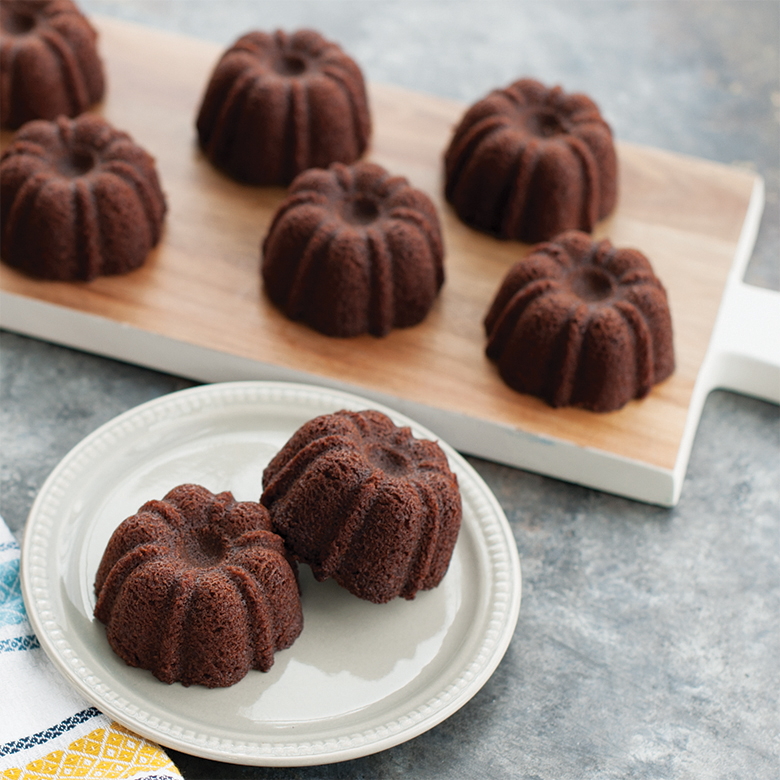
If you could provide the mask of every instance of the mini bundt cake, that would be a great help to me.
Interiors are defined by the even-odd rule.
[[[149,670],[165,683],[199,684],[210,688],[230,686],[242,679],[251,668],[266,671],[273,665],[275,651],[289,647],[301,632],[303,623],[295,563],[288,561],[281,538],[272,532],[268,512],[257,502],[236,502],[229,491],[214,495],[202,486],[188,484],[174,488],[161,500],[149,501],[117,528],[108,544],[97,573],[95,617],[106,625],[109,644],[128,665]]]
[[[652,386],[670,376],[675,366],[670,312],[665,291],[646,257],[636,249],[614,248],[608,240],[593,242],[587,233],[568,230],[551,241],[534,246],[528,256],[514,265],[504,279],[484,321],[488,339],[486,353],[498,366],[501,376],[511,388],[540,397],[553,407],[576,406],[601,412],[619,409],[632,399],[646,397]]]
[[[352,163],[366,150],[371,130],[370,116],[363,76],[357,64],[336,44],[326,40],[315,30],[300,30],[289,35],[282,31],[273,33],[251,32],[243,36],[222,56],[211,77],[198,114],[197,127],[201,147],[210,161],[234,178],[251,184],[288,185],[297,174],[311,167],[326,167],[333,162]]]
[[[590,98],[582,94],[565,94],[559,86],[549,89],[537,81],[523,78],[504,89],[494,91],[471,107],[464,115],[445,154],[445,194],[462,222],[500,237],[529,242],[548,240],[563,230],[574,229],[591,231],[596,222],[610,213],[615,205],[617,190],[617,163],[611,130]]]
[[[2,127],[14,129],[33,119],[54,119],[61,115],[74,117],[102,99],[104,88],[103,67],[97,51],[97,33],[71,0],[4,0],[0,5],[0,114]]]
[[[331,577],[356,596],[377,603],[385,603],[399,596],[412,600],[417,592],[438,586],[447,571],[461,524],[462,506],[456,475],[450,471],[446,456],[436,442],[414,439],[409,428],[396,427],[385,414],[371,410],[359,412],[343,411],[317,417],[302,426],[271,461],[263,473],[264,490],[261,501],[270,511],[275,531],[280,534],[296,559],[309,565],[318,581]]]
[[[328,170],[312,169],[297,177],[276,213],[262,247],[262,274],[267,295],[290,319],[302,321],[328,336],[348,337],[366,333],[384,337],[390,330],[419,324],[428,313],[444,280],[442,237],[434,204],[424,193],[411,187],[405,178],[390,175],[382,166],[360,161],[352,166],[333,164]]]
[[[98,116],[85,114],[73,120],[60,116],[56,121],[34,120],[21,128],[0,160],[0,197],[3,207],[0,216],[3,261],[30,275],[51,280],[89,280],[99,276],[125,273],[142,265],[150,251],[159,242],[166,205],[156,172],[154,159],[128,136]]]

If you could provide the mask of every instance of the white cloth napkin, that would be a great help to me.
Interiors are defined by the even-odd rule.
[[[116,778],[120,780],[172,780],[181,778],[179,771],[160,747],[134,734],[105,716],[73,690],[49,660],[31,629],[22,598],[19,574],[20,548],[4,521],[0,517],[0,779],[5,780],[26,780],[70,778]]]

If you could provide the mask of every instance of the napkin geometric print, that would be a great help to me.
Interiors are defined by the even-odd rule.
[[[51,780],[83,778],[87,780],[94,778],[124,780],[181,780],[180,773],[161,748],[112,721],[87,702],[72,689],[47,658],[29,624],[22,598],[19,575],[20,548],[0,517],[0,780]]]

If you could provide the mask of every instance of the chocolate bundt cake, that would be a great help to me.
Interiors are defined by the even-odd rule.
[[[456,476],[450,471],[446,456],[436,442],[414,439],[409,428],[397,428],[385,414],[373,410],[359,412],[343,411],[317,417],[302,426],[271,461],[263,473],[264,492],[260,501],[269,509],[274,527],[297,560],[309,564],[318,581],[331,577],[355,595],[375,603],[385,603],[399,596],[412,600],[417,592],[438,586],[447,571],[461,523],[461,500]]]
[[[56,121],[34,120],[21,128],[0,160],[0,229],[2,258],[4,262],[32,276],[56,280],[89,280],[99,276],[125,273],[142,265],[150,251],[159,241],[166,205],[156,172],[154,159],[126,134],[115,129],[101,117],[86,114],[72,120],[60,116]]]
[[[234,178],[251,184],[286,185],[299,173],[311,167],[326,167],[333,162],[352,163],[366,150],[371,130],[371,124],[363,76],[357,64],[336,44],[326,40],[315,30],[300,30],[289,35],[281,31],[273,33],[251,32],[241,37],[223,56],[214,70],[199,111],[197,125],[200,144],[209,160]]]
[[[675,368],[671,318],[665,291],[646,257],[636,249],[614,248],[608,240],[593,242],[587,233],[568,230],[551,241],[534,246],[528,256],[514,265],[506,275],[484,321],[488,339],[486,354],[497,364],[502,377],[513,389],[540,397],[553,407],[578,406],[598,412],[617,410],[632,399],[645,397],[653,385],[669,377]]]
[[[590,231],[598,220],[608,215],[615,205],[617,189],[617,165],[611,130],[590,98],[581,94],[565,94],[559,86],[549,89],[537,81],[524,78],[501,90],[495,90],[468,110],[457,127],[445,156],[446,196],[463,222],[500,237],[529,242],[546,240],[567,229]]]
[[[165,683],[199,684],[210,688],[230,686],[242,679],[251,668],[266,671],[273,665],[275,651],[289,647],[302,630],[302,616],[295,565],[288,562],[282,540],[272,532],[268,512],[257,502],[236,502],[229,491],[215,495],[199,485],[182,485],[171,490],[162,501],[149,501],[117,528],[109,542],[97,572],[95,617],[106,625],[109,644],[128,665],[149,670]]]
[[[104,88],[103,68],[96,47],[97,33],[71,0],[4,0],[0,5],[0,114],[2,127],[14,129],[33,119],[54,119],[61,115],[74,117],[102,99]]]
[[[352,166],[333,164],[328,170],[314,169],[304,172],[292,183],[286,200],[280,205],[262,247],[262,274],[267,295],[290,319],[301,320],[326,335],[346,337],[367,333],[384,337],[391,329],[412,326],[425,319],[444,280],[442,239],[436,209],[427,195],[411,187],[405,178],[390,175],[383,167],[362,161]]]

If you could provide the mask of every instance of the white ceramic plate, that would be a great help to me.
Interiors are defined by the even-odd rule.
[[[231,490],[237,500],[259,500],[264,465],[300,425],[315,416],[341,409],[378,408],[422,439],[437,437],[402,415],[356,396],[311,386],[268,382],[240,382],[204,386],[164,396],[124,413],[88,436],[63,459],[44,484],[30,512],[22,552],[22,586],[29,617],[43,647],[56,666],[95,706],[133,730],[161,744],[191,754],[233,763],[276,766],[321,764],[361,757],[401,743],[435,726],[465,704],[491,676],[511,640],[519,611],[521,587],[520,567],[515,542],[498,502],[476,472],[449,446],[440,441],[459,480],[463,501],[463,524],[448,573],[439,588],[381,606],[361,601],[330,581],[317,584],[306,565],[300,568],[305,629],[292,647],[279,653],[269,673],[252,671],[239,683],[223,690],[163,684],[146,671],[127,667],[108,646],[103,625],[93,619],[95,573],[113,528],[150,498],[160,498],[177,483],[198,482],[213,491]]]

